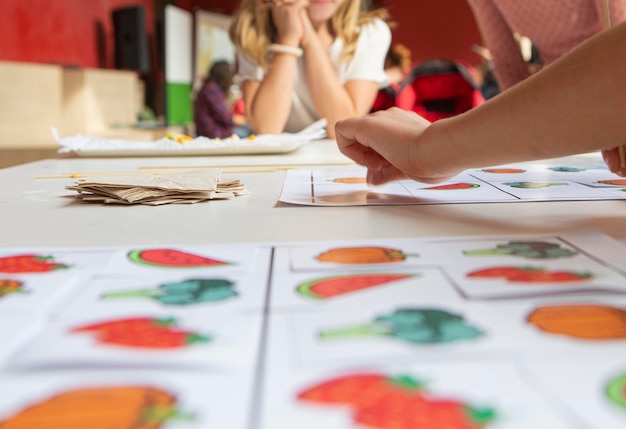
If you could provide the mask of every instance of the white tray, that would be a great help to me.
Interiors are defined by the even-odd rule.
[[[309,141],[307,141],[275,144],[266,144],[260,143],[253,145],[244,145],[200,148],[189,147],[171,148],[148,148],[146,147],[110,149],[73,149],[62,153],[74,154],[80,157],[160,157],[165,156],[169,157],[178,156],[213,156],[222,155],[226,156],[233,155],[277,154],[292,152]]]
[[[72,154],[82,157],[124,157],[199,156],[240,155],[271,154],[278,154],[291,152],[310,141],[326,137],[325,127],[327,121],[321,120],[297,133],[286,133],[274,135],[267,134],[256,136],[253,140],[243,139],[209,139],[205,137],[198,137],[189,142],[181,143],[167,139],[162,139],[155,141],[134,141],[115,139],[107,139],[88,137],[79,135],[70,137],[60,138],[56,130],[52,131],[61,148],[57,151],[62,154]]]

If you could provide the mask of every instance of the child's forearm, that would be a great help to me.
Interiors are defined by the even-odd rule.
[[[297,61],[297,57],[289,54],[279,53],[273,57],[268,71],[263,80],[258,86],[251,105],[249,118],[253,129],[257,134],[274,133],[282,133],[288,118],[291,107],[294,77],[296,72]]]
[[[315,34],[311,34],[304,48],[305,62],[307,80],[313,101],[319,117],[327,119],[329,134],[334,135],[334,128],[335,124],[338,120],[357,115],[355,111],[354,104],[348,93],[344,87],[339,81],[338,75],[331,62],[326,49],[321,44]],[[358,114],[366,114],[366,111]]]

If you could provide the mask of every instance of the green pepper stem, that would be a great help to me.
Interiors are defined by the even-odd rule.
[[[417,257],[421,256],[417,253],[405,253],[401,251],[397,252],[395,252],[390,254],[390,256],[401,256],[405,258],[413,257]]]
[[[185,412],[173,407],[172,405],[156,405],[148,408],[144,411],[142,423],[153,425],[157,424],[160,425],[168,421],[185,421],[190,422],[195,419],[195,415],[191,413]]]
[[[100,296],[104,299],[113,298],[132,298],[136,297],[139,298],[153,298],[159,295],[159,293],[157,290],[147,289],[139,290],[119,292],[107,293]]]
[[[390,330],[382,324],[373,323],[373,324],[359,326],[328,331],[324,331],[320,332],[319,336],[324,339],[341,338],[355,336],[386,336],[391,334]]]
[[[463,254],[469,256],[475,256],[492,255],[507,254],[510,252],[504,252],[500,249],[494,248],[495,249],[490,249],[474,250],[464,251]]]

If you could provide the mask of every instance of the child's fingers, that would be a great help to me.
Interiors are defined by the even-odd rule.
[[[611,172],[618,174],[621,176],[626,176],[626,163],[624,146],[614,148],[605,150],[602,151],[603,158],[607,166]]]

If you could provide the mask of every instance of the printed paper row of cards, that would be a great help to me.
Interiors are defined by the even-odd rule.
[[[549,235],[461,237],[271,244],[138,246],[130,248],[0,249],[0,428],[190,428],[268,429],[293,428],[467,429],[551,428],[624,428],[626,422],[626,246],[596,231],[573,231]]]

